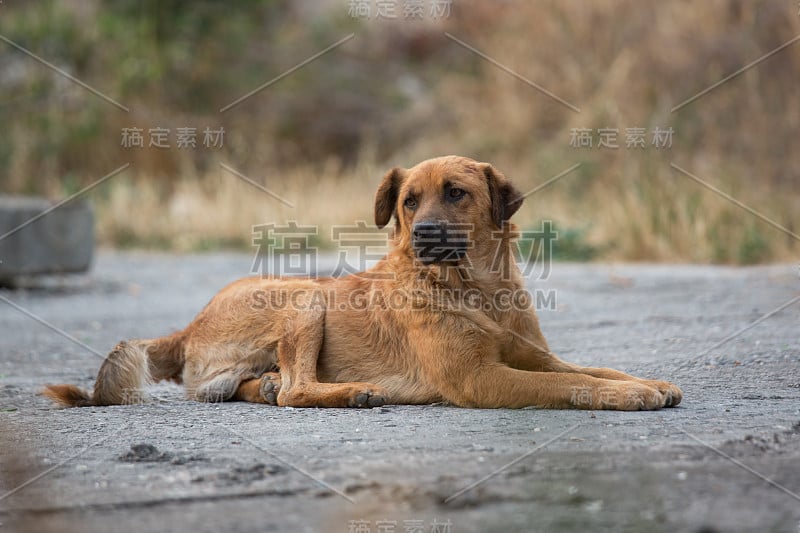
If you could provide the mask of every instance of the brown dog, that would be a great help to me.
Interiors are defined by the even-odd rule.
[[[146,383],[167,379],[185,383],[189,396],[201,401],[237,400],[300,407],[365,407],[386,404],[422,404],[443,401],[459,406],[494,408],[538,407],[636,410],[678,405],[683,395],[678,387],[667,382],[639,379],[612,369],[582,367],[562,361],[548,349],[513,256],[513,232],[508,220],[522,204],[522,197],[506,178],[490,165],[462,157],[450,156],[425,161],[408,170],[395,168],[385,175],[375,198],[375,223],[382,228],[394,217],[396,221],[391,252],[369,271],[336,279],[248,278],[234,282],[219,292],[185,330],[158,339],[121,342],[102,363],[92,396],[73,385],[50,385],[44,393],[61,404],[75,406],[135,403]]]

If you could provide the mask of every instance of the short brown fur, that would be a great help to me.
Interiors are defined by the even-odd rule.
[[[386,173],[375,198],[375,223],[381,228],[396,218],[391,252],[367,272],[335,279],[249,278],[239,280],[222,289],[184,330],[161,339],[121,342],[103,363],[92,395],[70,385],[51,385],[43,393],[59,403],[70,406],[136,403],[145,384],[168,378],[185,384],[188,396],[201,401],[237,400],[297,407],[367,407],[385,404],[422,404],[443,401],[459,406],[485,408],[539,407],[637,410],[678,405],[683,393],[669,382],[640,379],[611,369],[583,367],[568,363],[550,352],[532,307],[517,309],[465,305],[460,296],[468,292],[487,303],[500,291],[524,291],[523,278],[512,257],[513,228],[507,221],[521,205],[523,199],[507,178],[490,165],[454,155],[425,161],[408,170],[397,168]],[[462,260],[424,265],[417,259],[412,242],[412,226],[423,219],[470,225],[469,248]],[[447,201],[442,191],[456,187],[465,194],[456,201]],[[272,305],[282,290],[291,295],[292,306]],[[391,304],[392,295],[413,293],[415,297],[398,306]],[[351,305],[357,295],[369,299],[369,305]],[[405,204],[410,195],[414,198],[413,210]]]

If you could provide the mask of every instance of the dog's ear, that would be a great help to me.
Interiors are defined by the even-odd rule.
[[[496,170],[488,163],[481,165],[488,184],[492,207],[492,218],[497,227],[502,227],[503,222],[508,220],[521,206],[524,198],[521,194],[503,174]]]
[[[374,214],[375,223],[378,228],[382,228],[386,226],[393,215],[396,215],[396,205],[400,188],[406,173],[405,169],[395,167],[385,174],[377,191],[375,199]]]

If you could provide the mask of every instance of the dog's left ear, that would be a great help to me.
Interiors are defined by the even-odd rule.
[[[395,167],[385,174],[377,191],[375,199],[374,212],[374,217],[375,223],[378,228],[382,228],[386,226],[393,215],[396,215],[396,207],[399,191],[406,174],[405,169]]]
[[[495,169],[489,163],[482,163],[482,169],[487,181],[492,205],[492,218],[497,227],[502,227],[503,222],[507,221],[521,206],[524,199],[522,195],[511,183],[504,175]]]

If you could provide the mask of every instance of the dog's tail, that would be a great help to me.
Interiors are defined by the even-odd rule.
[[[165,379],[180,380],[180,375],[184,365],[183,334],[179,332],[165,337],[149,340],[122,341],[110,353],[104,361],[98,373],[94,391],[90,393],[74,385],[48,385],[41,393],[47,397],[64,406],[71,407],[94,406],[143,403],[146,399],[143,389],[145,385]]]

